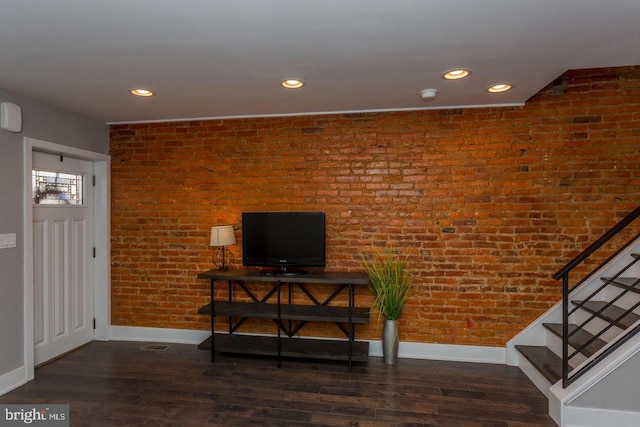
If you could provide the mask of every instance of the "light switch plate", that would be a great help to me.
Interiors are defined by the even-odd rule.
[[[0,234],[0,249],[7,248],[11,248],[16,247],[16,233],[9,233],[7,234]]]

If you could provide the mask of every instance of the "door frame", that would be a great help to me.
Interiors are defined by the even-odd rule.
[[[92,162],[96,181],[93,193],[93,229],[96,252],[93,271],[94,299],[94,314],[96,325],[94,332],[94,340],[109,341],[111,295],[110,238],[110,155],[98,153],[32,138],[24,137],[24,178],[23,182],[24,190],[24,204],[23,209],[24,225],[24,360],[26,370],[27,382],[35,378],[33,330],[34,326],[33,312],[34,308],[33,267],[33,219],[31,187],[32,173],[32,156],[34,151],[38,151],[78,158]]]

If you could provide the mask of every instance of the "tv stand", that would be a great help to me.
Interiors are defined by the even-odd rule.
[[[324,272],[309,272],[303,275],[266,275],[257,270],[232,270],[226,271],[210,270],[197,275],[198,279],[209,279],[210,285],[211,303],[199,308],[198,313],[211,316],[211,336],[197,347],[211,352],[211,361],[215,362],[215,352],[276,356],[280,367],[282,357],[306,358],[348,361],[350,372],[352,362],[368,361],[368,341],[355,341],[355,325],[368,323],[370,308],[355,307],[355,287],[369,284],[367,273]],[[336,324],[345,335],[347,339],[322,339],[298,337],[299,331],[309,322],[328,322]],[[275,322],[277,335],[273,336],[250,335],[238,333],[238,329],[249,318],[271,319]],[[214,320],[216,316],[226,316],[229,320],[228,333],[214,332]],[[263,285],[267,283],[273,285],[264,296],[260,297],[252,292],[252,282]],[[214,300],[216,287],[227,281],[227,300]],[[333,304],[334,299],[343,292],[347,292],[348,306]],[[247,297],[240,301],[233,297],[240,289]],[[294,298],[294,293],[302,295],[311,302],[300,304],[301,297]],[[323,286],[323,295],[328,295],[324,300],[314,295]]]

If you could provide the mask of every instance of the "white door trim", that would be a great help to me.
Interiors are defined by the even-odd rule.
[[[96,185],[94,189],[94,238],[96,249],[96,257],[94,261],[93,277],[94,281],[94,315],[96,319],[95,340],[109,340],[110,316],[110,203],[110,156],[103,154],[66,146],[36,139],[24,137],[24,178],[23,182],[24,190],[24,204],[23,208],[24,220],[24,339],[24,363],[27,373],[27,381],[32,380],[34,376],[33,295],[33,218],[31,194],[32,154],[34,150],[75,157],[93,162],[96,179]]]

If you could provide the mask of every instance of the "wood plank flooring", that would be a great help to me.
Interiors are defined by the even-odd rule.
[[[355,363],[351,375],[343,362],[284,360],[279,370],[274,359],[216,355],[216,363],[211,364],[208,352],[196,350],[196,345],[171,344],[167,351],[140,350],[146,343],[115,342],[94,342],[36,370],[36,380],[0,397],[0,404],[69,403],[71,410],[71,426],[264,426],[327,426],[370,427],[386,426],[509,427],[554,427],[554,423],[547,414],[547,401],[518,368],[500,365],[403,359],[395,366],[385,366],[380,358],[372,357],[367,363]]]

